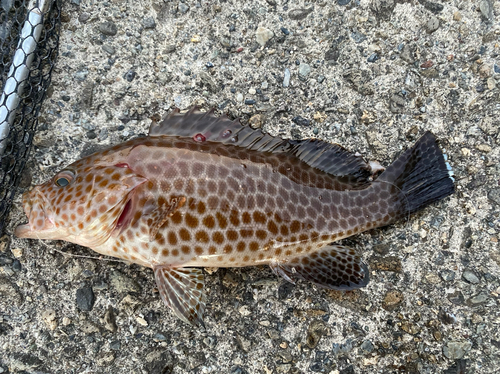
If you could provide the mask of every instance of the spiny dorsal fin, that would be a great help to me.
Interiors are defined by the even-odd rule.
[[[260,152],[287,153],[294,155],[312,167],[336,176],[348,176],[351,183],[358,185],[368,184],[372,175],[371,167],[362,158],[348,151],[341,146],[314,139],[303,140],[299,141],[282,139],[265,133],[261,130],[241,125],[239,121],[230,120],[226,115],[216,117],[213,110],[206,112],[202,112],[197,108],[193,108],[183,115],[176,109],[162,121],[151,126],[148,136],[172,136],[192,138],[199,137],[205,141],[218,142],[233,145]]]
[[[293,283],[293,278],[303,279],[314,283],[320,287],[337,290],[351,290],[360,288],[366,286],[369,281],[369,274],[367,266],[362,262],[358,253],[353,249],[340,245],[330,244],[313,253],[300,257],[296,257],[285,263],[279,262],[271,263],[270,267],[276,274],[281,276],[286,280]]]
[[[158,289],[162,299],[168,307],[170,307],[179,318],[188,324],[204,326],[203,321],[203,315],[206,304],[206,298],[204,292],[204,276],[201,269],[195,268],[174,268],[167,266],[157,266],[153,268]]]

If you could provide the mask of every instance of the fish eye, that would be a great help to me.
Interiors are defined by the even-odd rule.
[[[55,184],[60,187],[65,187],[69,185],[72,182],[73,178],[73,173],[66,171],[65,171],[56,176],[55,180]]]

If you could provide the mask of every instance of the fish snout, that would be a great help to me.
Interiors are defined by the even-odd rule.
[[[46,202],[38,188],[36,187],[31,190],[24,193],[22,198],[24,211],[28,219],[28,224],[20,225],[15,229],[15,236],[22,238],[32,238],[36,237],[36,232],[38,232],[52,229],[54,225],[47,212]]]

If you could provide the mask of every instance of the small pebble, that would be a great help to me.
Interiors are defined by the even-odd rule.
[[[379,55],[376,53],[371,54],[368,58],[367,61],[371,63],[375,62],[379,59]]]
[[[436,31],[439,27],[440,26],[439,21],[437,17],[433,16],[428,20],[426,24],[426,28],[428,33],[432,33]]]
[[[20,248],[15,248],[11,249],[12,254],[17,258],[21,258],[23,255],[23,250]]]
[[[238,102],[242,102],[244,98],[242,93],[238,93],[236,97],[236,99]]]
[[[496,85],[495,79],[491,77],[487,79],[487,86],[489,90],[491,90],[495,89]]]
[[[455,272],[451,270],[445,269],[446,270],[442,270],[440,273],[441,278],[445,281],[453,281],[455,278]]]
[[[369,353],[373,352],[374,348],[374,347],[371,341],[370,340],[366,340],[361,344],[360,348],[367,353]]]
[[[299,77],[302,78],[306,78],[310,73],[312,69],[310,65],[303,63],[305,64],[301,64],[299,68]]]
[[[310,124],[310,120],[304,118],[300,116],[297,116],[292,119],[293,122],[300,126],[309,126]]]
[[[148,17],[143,20],[143,25],[145,29],[153,29],[157,26],[156,25],[155,21],[153,17]]]
[[[470,351],[472,347],[472,343],[468,341],[450,341],[443,349],[443,354],[448,358],[452,360],[455,360],[463,358],[466,353]]]
[[[244,105],[252,105],[256,104],[256,101],[252,99],[246,99],[244,103],[246,104]]]
[[[248,307],[248,306],[245,305],[239,308],[239,313],[243,316],[247,316],[251,314],[251,312]]]
[[[104,51],[110,55],[114,55],[116,52],[115,48],[113,46],[109,45],[103,45],[102,48]]]
[[[257,43],[262,46],[265,46],[268,41],[274,36],[274,33],[270,30],[264,27],[260,26],[257,29],[255,34]]]
[[[116,35],[118,30],[116,25],[115,23],[111,21],[106,21],[108,22],[104,22],[99,25],[99,31],[103,34],[109,36],[114,36]]]
[[[157,341],[164,341],[168,339],[164,335],[160,333],[156,333],[153,337],[154,340]]]
[[[487,301],[488,299],[488,295],[484,293],[481,293],[475,296],[470,299],[470,302],[475,305],[477,304],[481,304]]]
[[[79,22],[85,24],[90,18],[90,14],[86,12],[82,12],[78,18]]]
[[[469,283],[476,284],[480,282],[479,278],[475,275],[475,273],[468,269],[463,272],[462,276],[465,280],[469,282]]]
[[[290,34],[289,30],[284,27],[281,27],[281,30],[283,34],[288,35]]]
[[[180,13],[184,14],[188,12],[190,8],[187,4],[183,3],[181,3],[178,5],[178,9]]]
[[[284,88],[289,87],[291,75],[290,70],[287,68],[286,68],[284,73],[283,86]]]
[[[85,286],[77,290],[76,295],[76,302],[79,309],[83,311],[91,311],[93,307],[95,299],[95,297],[92,288],[89,286]]]
[[[251,95],[255,95],[256,93],[256,89],[254,88],[250,88],[248,91],[249,94]]]
[[[136,72],[132,70],[130,70],[126,73],[125,73],[124,77],[128,82],[132,82],[132,81],[135,77],[136,76]]]

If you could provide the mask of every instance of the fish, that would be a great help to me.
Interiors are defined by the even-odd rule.
[[[359,251],[338,243],[341,239],[369,230],[388,225],[452,194],[455,188],[452,169],[434,134],[427,132],[385,169],[378,162],[370,162],[338,145],[315,139],[287,140],[241,124],[238,120],[193,108],[185,113],[175,110],[160,121],[151,125],[148,136],[138,137],[87,156],[64,168],[47,181],[24,193],[21,201],[29,223],[16,226],[15,235],[21,238],[63,240],[87,247],[98,253],[152,268],[161,300],[185,323],[202,326],[206,302],[203,267],[242,267],[268,264],[275,274],[290,282],[305,280],[325,289],[352,290],[364,287],[369,283],[369,270]]]

